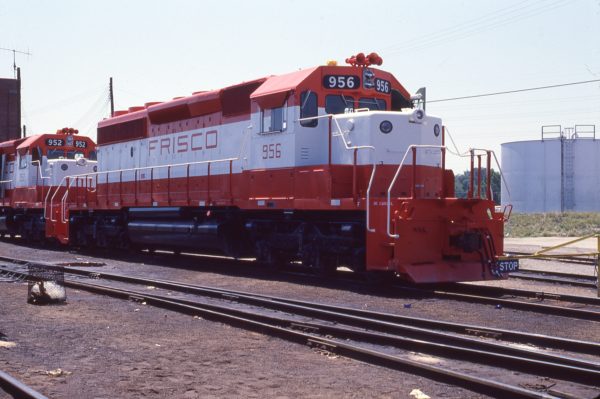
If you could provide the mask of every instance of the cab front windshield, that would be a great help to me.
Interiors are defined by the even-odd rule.
[[[67,151],[60,149],[52,149],[47,151],[47,159],[76,159],[83,158],[85,157],[84,152],[71,150]]]

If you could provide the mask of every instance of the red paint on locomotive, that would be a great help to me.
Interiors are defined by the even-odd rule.
[[[269,264],[296,262],[326,272],[343,265],[361,272],[390,272],[417,283],[495,279],[505,277],[496,264],[503,251],[503,212],[497,211],[488,191],[471,191],[469,199],[454,199],[454,175],[446,169],[441,120],[414,109],[408,92],[390,73],[368,66],[382,63],[378,55],[358,56],[351,58],[351,66],[320,66],[283,75],[267,77],[213,91],[201,92],[162,103],[148,103],[143,107],[132,107],[98,123],[99,171],[71,179],[76,183],[61,190],[62,202],[51,202],[46,234],[77,245],[119,245],[127,243],[138,247],[220,251],[233,256],[254,256]]]

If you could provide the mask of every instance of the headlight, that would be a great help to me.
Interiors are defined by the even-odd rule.
[[[66,164],[61,164],[61,168],[64,172],[65,171],[68,169],[68,165]]]
[[[424,119],[425,115],[425,112],[421,109],[415,109],[409,119],[410,122],[415,123],[422,123]]]
[[[385,120],[381,122],[379,126],[381,132],[385,134],[387,134],[391,132],[393,128],[393,124],[389,121],[387,120]]]
[[[435,137],[438,137],[440,133],[440,128],[439,124],[435,124],[434,129],[434,133]]]

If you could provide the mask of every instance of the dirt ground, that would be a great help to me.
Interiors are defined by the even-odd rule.
[[[412,375],[366,364],[341,357],[328,356],[308,347],[220,324],[130,302],[69,290],[67,304],[60,306],[35,306],[26,304],[27,286],[20,283],[0,283],[0,334],[17,345],[11,348],[0,348],[0,368],[51,398],[188,398],[257,397],[281,398],[302,397],[314,398],[353,397],[413,398],[409,393],[416,388],[433,398],[477,398],[481,395]],[[52,249],[34,249],[0,242],[0,255],[55,262],[70,261],[106,262],[98,271],[134,274],[260,293],[278,295],[421,317],[445,319],[573,338],[597,341],[600,334],[598,323],[538,315],[488,306],[433,299],[418,299],[396,292],[378,293],[362,286],[342,290],[335,284],[314,285],[304,277],[285,274],[267,275],[250,267],[232,266],[221,260],[182,256],[146,255],[116,259]],[[53,376],[51,372],[60,369],[67,374]]]
[[[34,306],[25,304],[26,285],[2,283],[0,293],[0,329],[8,341],[17,343],[13,348],[0,350],[0,368],[52,398],[168,398],[279,397],[406,397],[414,387],[436,397],[473,397],[470,393],[410,375],[372,366],[344,358],[324,356],[304,346],[219,324],[142,305],[70,290],[68,304],[63,306]],[[69,374],[62,376],[52,376],[47,372],[60,369]]]

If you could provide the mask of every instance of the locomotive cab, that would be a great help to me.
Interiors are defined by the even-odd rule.
[[[27,238],[41,239],[45,236],[46,207],[52,196],[64,189],[68,176],[89,173],[96,169],[95,143],[88,137],[75,137],[76,129],[65,128],[60,130],[55,134],[46,134],[34,135],[3,144],[0,149],[2,153],[2,174],[0,196],[0,233],[18,234]]]
[[[27,199],[37,203],[45,200],[39,196],[48,191],[41,188],[46,187],[50,188],[65,185],[66,177],[94,172],[96,167],[96,159],[95,144],[88,137],[79,137],[75,138],[76,130],[71,128],[60,129],[56,134],[47,134],[30,137],[17,147],[17,158],[18,168],[16,172],[16,189],[26,189],[36,197]]]

